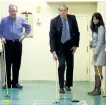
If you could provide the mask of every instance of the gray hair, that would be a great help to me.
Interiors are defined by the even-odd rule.
[[[9,6],[9,11],[10,9],[10,8],[15,7],[17,9],[19,8],[15,5],[11,4]]]

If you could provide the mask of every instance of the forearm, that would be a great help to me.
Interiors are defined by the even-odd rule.
[[[31,31],[31,26],[29,25],[27,25],[25,29],[24,35],[27,36]]]
[[[78,47],[79,47],[80,35],[79,33],[75,34],[74,35],[74,39],[73,46]]]
[[[50,39],[50,50],[52,53],[55,52],[55,40],[54,39]]]

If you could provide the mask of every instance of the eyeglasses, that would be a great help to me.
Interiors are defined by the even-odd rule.
[[[18,12],[16,11],[10,11],[8,12],[14,13]]]
[[[59,12],[66,12],[68,10],[59,10]]]

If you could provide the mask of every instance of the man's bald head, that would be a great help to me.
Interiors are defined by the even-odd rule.
[[[65,8],[68,12],[68,7],[67,6],[63,4],[64,5],[60,5],[58,9],[59,10],[61,10],[61,8]]]

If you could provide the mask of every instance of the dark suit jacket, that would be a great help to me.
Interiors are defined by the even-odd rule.
[[[59,15],[58,16],[52,19],[50,23],[50,30],[49,34],[50,40],[50,50],[51,52],[55,51],[58,52],[62,44],[61,42],[62,30],[62,21]],[[72,46],[80,47],[79,46],[79,37],[80,35],[76,19],[77,18],[73,15],[68,15],[67,13],[67,17],[69,24],[71,39]]]

